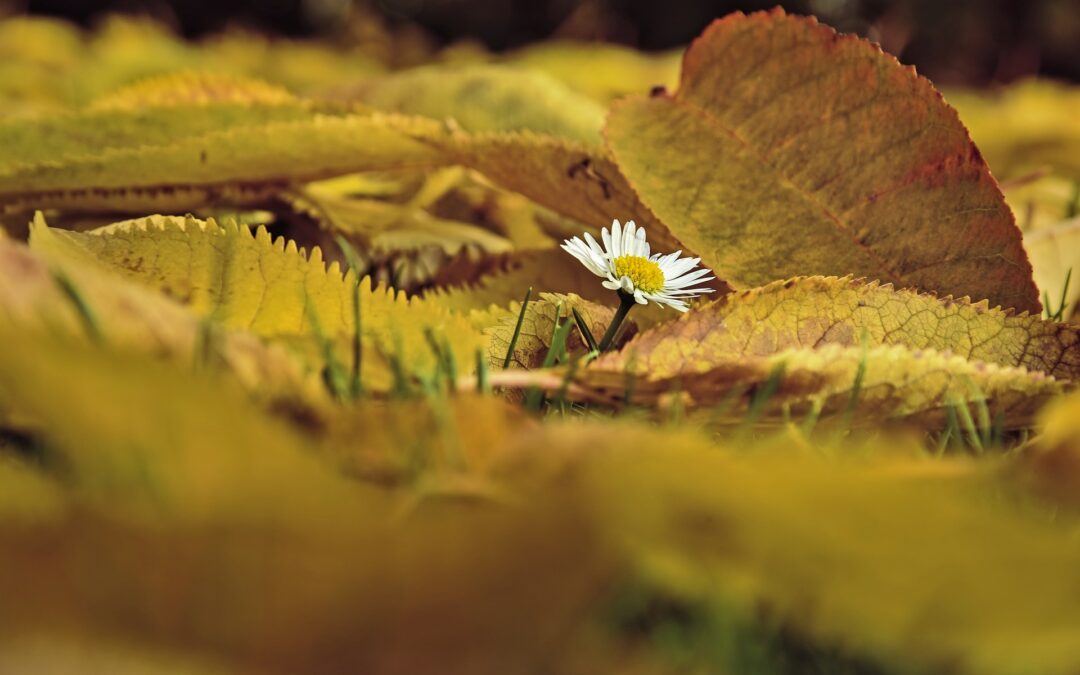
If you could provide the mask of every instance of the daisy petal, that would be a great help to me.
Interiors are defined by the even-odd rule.
[[[592,253],[580,239],[575,238],[572,240],[567,240],[561,247],[581,262],[589,271],[598,276],[603,277],[607,275],[606,264],[598,264]]]
[[[646,233],[644,228],[638,228],[635,240],[635,255],[648,259],[650,251],[650,246],[646,239]]]
[[[612,260],[616,259],[623,255],[622,238],[623,237],[622,226],[618,220],[613,220],[611,232],[611,246],[607,249]]]
[[[605,251],[590,233],[585,233],[584,235],[587,245],[594,254],[601,258],[605,258]]]
[[[622,226],[622,253],[618,255],[629,256],[637,255],[637,246],[635,245],[634,234],[637,228],[633,220],[627,220],[626,225]]]

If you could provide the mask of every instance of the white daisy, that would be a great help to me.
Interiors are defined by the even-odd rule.
[[[646,304],[650,301],[669,306],[681,312],[688,311],[688,300],[700,294],[714,292],[712,288],[691,286],[715,279],[706,268],[696,269],[701,258],[680,258],[682,250],[664,256],[658,253],[651,255],[644,228],[637,228],[632,220],[621,226],[619,220],[613,220],[610,235],[606,227],[602,231],[603,249],[589,233],[584,233],[585,240],[576,237],[564,241],[562,248],[579,260],[594,274],[605,279],[603,286],[621,293],[625,299],[631,297],[639,304]]]

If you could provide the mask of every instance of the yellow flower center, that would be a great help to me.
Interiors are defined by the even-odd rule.
[[[623,255],[614,260],[614,270],[616,278],[628,277],[636,288],[646,293],[657,293],[663,289],[665,281],[663,273],[657,263],[640,256]]]

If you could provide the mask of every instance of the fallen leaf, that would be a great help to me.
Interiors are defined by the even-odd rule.
[[[688,49],[678,92],[625,100],[613,106],[605,132],[619,169],[652,212],[712,269],[736,288],[754,287],[781,278],[810,274],[854,274],[928,291],[990,300],[991,304],[1038,312],[1040,303],[1014,220],[983,160],[956,115],[928,82],[869,42],[854,36],[842,36],[811,18],[787,16],[780,9],[770,13],[736,14],[714,22]]]
[[[645,332],[626,345],[621,355],[606,356],[603,360],[625,362],[631,353],[644,373],[691,373],[719,360],[749,356],[769,356],[785,349],[812,348],[832,343],[848,346],[859,345],[865,339],[868,346],[901,344],[915,350],[930,349],[1003,366],[1019,366],[1043,372],[1062,380],[1080,380],[1080,331],[1074,326],[1042,319],[1038,316],[990,307],[986,301],[972,303],[968,299],[940,298],[910,290],[897,290],[877,282],[831,277],[801,277],[730,295],[695,308],[682,317]]]
[[[439,120],[452,119],[467,132],[500,132],[527,131],[599,145],[605,109],[594,101],[571,90],[558,80],[539,72],[499,65],[476,65],[472,66],[431,66],[412,69],[361,83],[350,97],[380,110],[430,117]]]
[[[196,313],[228,328],[248,331],[302,349],[308,355],[315,353],[313,317],[325,335],[346,354],[354,331],[353,292],[356,282],[351,270],[343,276],[336,262],[327,269],[317,248],[308,254],[280,237],[274,242],[263,226],[253,233],[229,220],[221,226],[215,221],[156,216],[95,234],[50,229],[40,216],[32,227],[31,246],[59,257],[93,260],[139,283],[164,293]],[[478,350],[483,351],[487,341],[467,320],[439,304],[406,297],[383,288],[373,288],[369,279],[360,283],[363,343],[368,365],[364,376],[375,389],[389,388],[393,371],[387,360],[394,357],[411,373],[429,374],[437,364],[425,332],[445,340],[466,373]],[[342,363],[351,363],[351,357],[342,356]]]

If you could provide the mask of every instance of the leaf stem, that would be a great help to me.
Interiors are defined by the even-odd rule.
[[[621,302],[620,306],[616,311],[611,322],[600,343],[598,348],[600,352],[605,352],[609,350],[611,345],[618,330],[630,310],[636,303],[633,295],[627,294],[620,291],[619,295]]]

